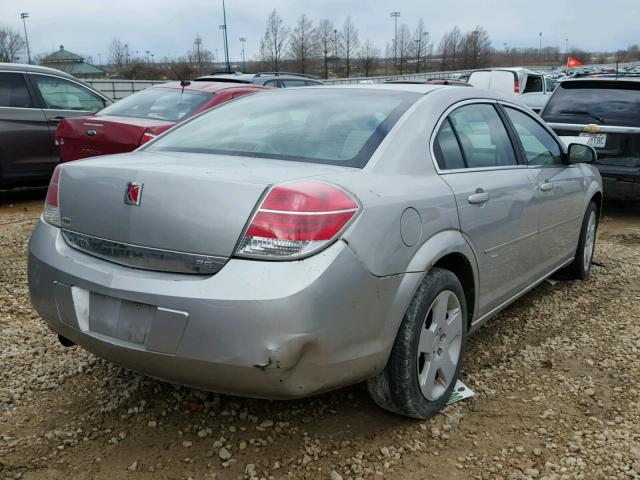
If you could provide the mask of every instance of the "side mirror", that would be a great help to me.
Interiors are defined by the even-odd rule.
[[[597,154],[594,148],[590,146],[578,143],[571,143],[568,147],[568,159],[569,163],[594,163],[597,159]]]

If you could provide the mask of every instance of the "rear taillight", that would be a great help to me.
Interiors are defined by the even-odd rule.
[[[59,190],[61,166],[57,165],[52,175],[48,188],[44,208],[43,217],[46,222],[52,225],[59,227],[61,226],[61,221],[59,207]]]
[[[157,134],[147,131],[145,131],[142,136],[140,140],[139,145],[142,145],[157,137]]]
[[[243,235],[236,252],[238,256],[285,259],[306,256],[316,252],[331,243],[357,214],[360,208],[355,198],[340,188],[323,182],[315,181],[298,181],[275,186],[271,189],[260,205]]]
[[[519,81],[515,81],[514,86],[514,93],[520,93],[520,85]]]

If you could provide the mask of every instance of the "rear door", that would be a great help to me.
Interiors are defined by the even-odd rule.
[[[584,213],[584,177],[579,165],[566,164],[562,148],[555,138],[541,122],[526,112],[514,106],[505,106],[502,107],[513,126],[526,159],[532,179],[539,193],[540,211],[538,218],[539,240],[544,249],[545,254],[534,267],[538,276],[542,276],[572,257],[575,253],[582,220]]]
[[[435,141],[434,148],[440,173],[455,194],[462,232],[469,239],[478,261],[480,281],[480,316],[486,314],[499,306],[528,285],[531,281],[530,269],[536,260],[535,248],[538,214],[537,193],[532,183],[526,166],[521,163],[496,105],[492,103],[469,103],[453,110],[442,125]]]
[[[42,109],[38,108],[28,87],[24,72],[0,72],[0,182],[7,184],[19,184],[25,181],[35,181],[48,177],[53,169],[52,141],[51,141],[46,117]]]

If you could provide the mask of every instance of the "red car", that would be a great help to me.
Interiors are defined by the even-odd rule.
[[[194,115],[237,97],[269,89],[261,86],[233,84],[221,82],[185,82],[184,89],[180,81],[153,86],[125,98],[92,115],[61,120],[56,132],[55,141],[58,146],[61,161],[65,162],[94,156],[127,152],[131,151],[180,122]]]

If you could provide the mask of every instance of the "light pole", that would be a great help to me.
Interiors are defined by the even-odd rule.
[[[565,52],[568,57],[568,43],[569,39],[567,37],[565,40]]]
[[[30,50],[26,26],[26,18],[30,17],[29,16],[29,13],[25,12],[21,12],[23,13],[20,13],[20,17],[23,21],[23,25],[24,29],[26,46],[27,50],[28,59],[28,63],[31,64]]]
[[[102,54],[100,53],[97,54],[99,58],[99,66],[102,67]]]
[[[147,63],[150,63],[150,51],[148,50],[145,51],[147,58]]]
[[[397,20],[399,16],[400,18],[400,12],[398,11],[392,11],[394,12],[390,12],[390,17],[394,18],[394,75],[398,74],[397,73]]]
[[[223,25],[219,26],[223,31],[224,41],[225,61],[228,74],[231,73],[231,68],[229,58],[228,42],[227,33],[227,26],[226,15],[225,0],[222,0],[223,10]]]
[[[246,73],[245,51],[245,47],[246,37],[240,37],[239,40],[240,41],[242,46],[241,50],[243,67],[243,72]]]
[[[196,46],[197,56],[197,62],[199,71],[201,70],[202,66],[201,52],[200,48],[202,43],[202,39],[198,34],[194,42]]]
[[[542,32],[540,32],[539,35],[539,58],[541,61],[542,57]]]
[[[337,70],[338,60],[338,50],[337,33],[338,33],[337,29],[334,29],[334,75],[336,75],[335,70]]]

